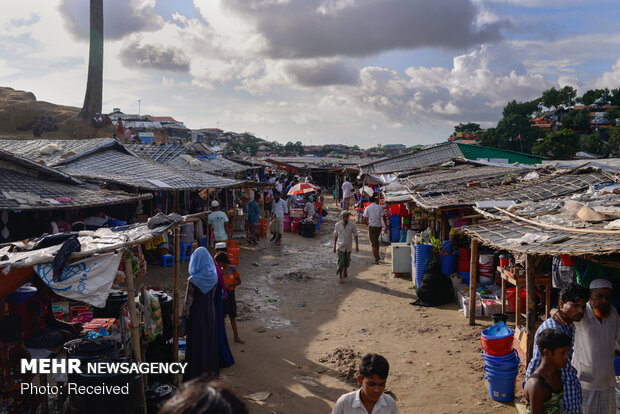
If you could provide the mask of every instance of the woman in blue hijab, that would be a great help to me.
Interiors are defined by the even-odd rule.
[[[216,296],[221,294],[218,282],[218,276],[215,263],[206,248],[200,246],[191,256],[189,266],[189,276],[183,314],[187,318],[186,331],[186,360],[188,364],[184,376],[184,382],[205,374],[210,377],[219,378],[218,323],[215,304]]]

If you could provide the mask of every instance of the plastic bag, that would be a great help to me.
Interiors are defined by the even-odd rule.
[[[161,307],[157,296],[147,289],[143,289],[141,297],[143,306],[143,318],[144,334],[148,339],[153,340],[159,335],[163,333],[163,322],[161,312]]]

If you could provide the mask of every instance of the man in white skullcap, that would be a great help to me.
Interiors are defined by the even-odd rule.
[[[616,414],[614,361],[615,355],[615,349],[620,349],[620,319],[616,310],[611,304],[613,293],[612,284],[609,280],[597,279],[590,283],[590,298],[587,304],[585,314],[582,320],[574,323],[576,328],[574,350],[572,364],[577,370],[582,389],[583,400],[582,413]]]

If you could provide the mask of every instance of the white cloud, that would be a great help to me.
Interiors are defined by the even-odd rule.
[[[620,87],[620,56],[612,66],[610,71],[604,72],[595,82],[596,88],[605,88],[614,89]]]

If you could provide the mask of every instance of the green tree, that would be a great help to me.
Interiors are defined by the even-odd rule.
[[[254,156],[257,154],[259,145],[258,144],[256,141],[246,141],[245,145],[246,147],[246,152],[250,155]]]
[[[620,109],[616,107],[612,107],[607,109],[604,114],[605,119],[609,120],[612,124],[614,127],[616,124],[616,119],[620,118]]]
[[[533,145],[543,132],[540,128],[532,126],[530,118],[523,115],[513,114],[509,116],[502,118],[498,123],[496,128],[490,128],[479,135],[477,139],[481,144],[486,146],[522,152],[530,153]]]
[[[595,130],[584,138],[583,149],[588,152],[594,154],[602,155],[606,155],[605,148],[606,144],[603,140],[599,131]]]
[[[596,90],[588,90],[583,94],[581,98],[577,99],[583,104],[589,106],[594,104],[598,98],[598,94]]]
[[[608,130],[609,135],[608,142],[609,148],[611,152],[617,155],[620,151],[620,126],[615,126],[617,127],[613,127]]]
[[[570,112],[562,118],[562,128],[568,128],[579,131],[584,132],[588,132],[590,128],[590,124],[591,120],[590,115],[590,111],[587,107],[583,109],[578,111],[574,110]]]
[[[553,159],[565,159],[572,158],[579,149],[579,135],[575,132],[569,129],[563,129],[555,132],[548,132],[543,139],[535,143],[532,148],[532,152],[537,155],[546,156]]]
[[[305,149],[303,145],[300,141],[296,141],[294,145],[295,151],[298,155],[304,155],[305,153]]]
[[[551,108],[555,108],[559,107],[562,103],[562,93],[554,87],[550,88],[542,93],[542,103],[544,107]]]
[[[509,101],[504,108],[502,113],[503,117],[507,117],[511,115],[520,115],[526,117],[530,117],[540,112],[540,108],[541,98],[530,101],[522,102],[518,102],[515,100]]]
[[[610,104],[617,107],[620,107],[620,88],[616,88],[610,91]]]
[[[467,133],[475,133],[482,130],[479,124],[470,122],[465,124],[464,123],[460,123],[454,127],[454,131],[453,136],[456,136],[456,133],[460,132]]]
[[[576,100],[577,95],[577,91],[572,87],[567,85],[568,86],[563,87],[559,92],[561,104],[562,103],[566,105],[566,107],[574,106],[573,105]]]

